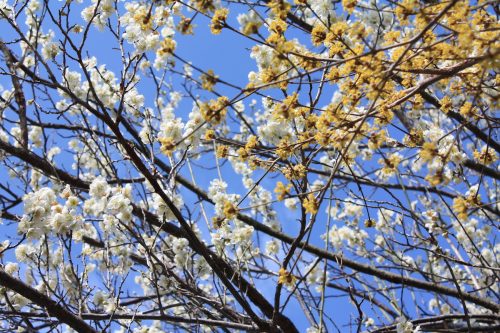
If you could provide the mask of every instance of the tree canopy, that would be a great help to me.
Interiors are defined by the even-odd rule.
[[[499,6],[497,1],[269,0],[171,0],[157,1],[83,0],[0,0],[0,209],[2,237],[0,245],[0,332],[308,332],[488,332],[500,330],[500,246],[497,242],[500,211],[498,119],[500,44]]]

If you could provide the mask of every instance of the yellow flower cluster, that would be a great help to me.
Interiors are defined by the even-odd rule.
[[[422,130],[413,128],[408,135],[404,137],[403,142],[406,146],[410,147],[414,147],[421,146],[424,144],[424,134]]]
[[[247,142],[244,147],[239,148],[237,152],[241,160],[244,161],[249,157],[251,152],[257,145],[258,144],[257,137],[253,135],[251,135],[247,140]]]
[[[205,13],[209,12],[213,12],[215,9],[214,1],[212,0],[193,0],[195,8],[199,10],[200,12]]]
[[[222,30],[226,23],[226,19],[230,11],[226,8],[221,8],[216,10],[212,18],[210,28],[211,28],[211,32],[216,35],[221,33]]]
[[[421,149],[419,154],[421,159],[426,162],[431,162],[434,158],[439,156],[438,151],[438,150],[435,143],[431,142],[426,142],[422,145],[422,149]]]
[[[194,25],[192,23],[192,18],[190,18],[182,17],[176,27],[177,31],[184,35],[192,35],[194,34],[193,27],[194,29]]]
[[[274,106],[274,116],[277,120],[278,119],[288,120],[295,117],[296,113],[296,109],[298,106],[298,95],[299,94],[295,93],[293,94],[288,96],[284,99],[282,103],[279,103]]]
[[[314,194],[315,193],[309,193],[306,199],[305,198],[303,202],[303,206],[305,209],[306,213],[315,214],[317,213],[319,208],[319,204]]]
[[[268,6],[271,10],[272,14],[276,17],[280,18],[284,20],[286,17],[291,8],[291,4],[284,0],[272,0],[268,2]]]
[[[217,100],[211,100],[207,103],[202,103],[200,106],[200,111],[202,116],[204,120],[214,125],[218,124],[223,121],[225,117],[227,112],[226,108],[229,104],[228,98],[224,96],[220,96]]]
[[[226,158],[228,156],[229,150],[229,146],[223,145],[218,145],[216,151],[216,156],[219,158]]]
[[[141,29],[145,31],[148,30],[152,30],[153,26],[153,21],[151,13],[149,13],[146,9],[146,7],[140,7],[140,8],[133,16],[135,22],[136,22],[140,25]]]
[[[387,133],[384,129],[380,131],[376,131],[370,135],[368,142],[368,147],[373,150],[375,150],[381,147],[387,140]]]
[[[306,167],[302,164],[297,164],[291,167],[286,167],[283,171],[284,176],[288,179],[291,180],[296,180],[304,178],[306,175]]]
[[[158,139],[161,145],[160,149],[162,153],[167,154],[165,155],[171,156],[173,152],[175,149],[176,145],[172,137],[161,137]]]
[[[202,83],[202,88],[208,91],[213,91],[213,89],[216,83],[217,83],[218,77],[214,72],[213,70],[208,70],[206,73],[202,74],[200,79]]]
[[[282,201],[290,194],[290,190],[292,187],[291,183],[285,186],[281,181],[278,181],[274,190],[274,191],[276,194],[277,200]]]
[[[282,284],[288,287],[292,287],[295,285],[296,281],[296,277],[285,269],[285,268],[281,267],[278,273],[278,284]]]
[[[235,218],[237,216],[238,212],[238,208],[233,202],[229,201],[225,201],[224,203],[223,212],[225,218],[229,220],[231,220]]]
[[[176,47],[176,42],[171,38],[166,38],[160,43],[160,47],[157,50],[156,54],[160,57],[173,54],[174,51]]]
[[[468,210],[472,208],[480,205],[481,199],[480,195],[475,193],[471,193],[468,197],[465,198],[461,196],[457,197],[453,200],[453,210],[459,220],[464,221],[468,219]]]
[[[386,175],[391,175],[395,173],[401,161],[401,157],[399,154],[395,153],[388,156],[389,157],[379,159],[378,163],[382,165],[382,167],[381,172]]]
[[[485,146],[480,150],[482,151],[475,150],[473,153],[474,158],[480,163],[485,165],[489,165],[494,163],[496,162],[498,158],[496,152],[490,147]]]
[[[345,10],[350,14],[352,13],[355,8],[356,4],[357,4],[357,0],[342,0],[342,5]]]

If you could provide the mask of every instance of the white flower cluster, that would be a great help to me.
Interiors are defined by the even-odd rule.
[[[258,123],[257,131],[259,138],[264,144],[278,145],[282,139],[289,138],[293,144],[293,132],[289,122],[281,121],[274,119],[272,107],[273,103],[269,98],[262,98],[263,111],[256,113],[255,118]]]
[[[2,287],[3,288],[0,288],[2,292],[0,296],[0,301],[7,304],[12,305],[14,309],[18,311],[22,309],[23,307],[28,305],[31,303],[30,300],[13,291],[6,289]]]
[[[28,44],[24,41],[20,42],[21,49],[23,54],[23,64],[29,67],[33,66],[35,64],[35,60],[34,56],[30,54],[33,50],[27,44],[41,46],[41,53],[43,60],[53,60],[56,56],[60,54],[61,50],[58,42],[54,42],[55,32],[49,29],[48,33],[44,34],[40,25],[40,19],[37,15],[37,11],[42,7],[38,0],[31,0],[26,3],[25,11],[25,23],[28,28],[28,31],[26,35]]]
[[[150,14],[148,5],[144,3],[132,2],[127,2],[125,5],[126,13],[120,17],[121,24],[125,27],[125,31],[122,36],[126,41],[133,45],[136,53],[140,54],[149,51],[158,50],[161,46],[161,38],[169,39],[169,48],[175,49],[176,44],[175,40],[171,39],[175,33],[175,26],[171,9],[167,6],[156,6],[154,12]],[[170,56],[170,52],[157,52],[155,60],[154,67],[158,69],[164,68]]]
[[[141,21],[139,18],[146,21],[148,10],[146,4],[141,4],[137,2],[129,2],[125,4],[126,13],[120,17],[120,23],[124,26],[125,30],[122,37],[129,43],[133,44],[138,53],[142,53],[148,50],[153,50],[159,46],[159,34],[153,34],[150,29],[145,29],[145,27],[141,25]]]
[[[480,224],[478,220],[474,218],[471,218],[465,221],[458,221],[455,219],[452,223],[453,229],[455,230],[457,241],[466,249],[475,244],[475,246],[482,247],[484,243],[487,239],[491,231],[491,226],[484,224],[485,225]]]
[[[4,16],[9,18],[14,14],[15,14],[14,8],[10,5],[8,4],[8,0],[0,0],[0,11],[1,15],[0,16],[0,20],[2,20]]]
[[[238,174],[242,175],[242,182],[244,187],[249,193],[247,197],[250,201],[250,206],[254,207],[252,210],[252,214],[260,213],[264,216],[272,216],[276,215],[275,211],[271,208],[270,204],[272,201],[272,195],[270,191],[266,190],[263,186],[256,184],[252,177],[252,171],[249,167],[247,163],[240,161],[237,157],[237,152],[231,152],[228,157],[234,171]]]
[[[107,209],[109,214],[111,214],[121,221],[128,222],[132,219],[132,211],[131,198],[130,191],[131,187],[125,187],[120,191],[116,191],[109,199],[107,205]]]
[[[393,15],[384,10],[376,10],[384,5],[379,0],[362,1],[356,7],[353,13],[356,16],[357,20],[356,22],[362,23],[368,31],[379,31],[382,33],[388,30],[392,26],[393,22]],[[382,39],[381,38],[374,40],[379,43],[380,43]],[[366,33],[367,37],[372,34]]]
[[[420,327],[421,326],[418,326],[414,327],[413,323],[409,321],[402,317],[400,317],[396,326],[396,332],[399,333],[417,333],[421,332]]]
[[[201,126],[205,121],[203,117],[197,104],[193,102],[192,110],[189,114],[189,119],[186,123],[184,129],[183,137],[186,138],[186,144],[189,144],[191,149],[195,150],[201,146],[201,140],[203,135],[205,131],[206,125]]]
[[[332,246],[338,250],[343,249],[343,243],[345,242],[352,248],[356,248],[360,249],[364,248],[365,241],[368,237],[367,232],[361,229],[356,230],[350,227],[346,226],[338,227],[334,224],[328,233],[329,241]]]
[[[381,232],[387,235],[393,234],[395,221],[399,221],[400,217],[400,215],[396,215],[394,211],[388,209],[382,208],[378,210],[377,215],[377,220],[375,226],[374,226],[376,230]]]
[[[362,202],[358,200],[354,200],[356,201],[348,201],[343,204],[343,209],[341,209],[341,211],[338,215],[332,216],[332,218],[343,219],[354,225],[356,225],[363,214],[363,212],[364,206]],[[332,214],[335,210],[331,212]]]
[[[125,109],[128,113],[137,117],[140,116],[140,110],[144,105],[145,96],[141,94],[140,95],[138,91],[135,87],[131,89],[130,89],[125,93],[124,98],[124,103]],[[138,81],[138,77],[136,80]]]
[[[321,292],[325,283],[329,282],[329,275],[330,275],[328,271],[325,272],[323,268],[318,264],[315,262],[313,262],[305,268],[305,272],[307,273],[307,277],[306,280],[308,284],[317,286],[316,287],[316,292]]]
[[[100,290],[99,290],[94,293],[93,300],[94,305],[99,309],[103,309],[106,313],[110,313],[116,310],[116,299],[107,293]]]
[[[114,2],[113,0],[92,0],[92,5],[87,7],[82,10],[81,15],[83,19],[87,22],[93,21],[92,22],[99,30],[103,30],[106,25],[107,21],[115,11]]]
[[[56,107],[59,111],[68,111],[72,114],[77,114],[81,112],[87,112],[78,106],[72,105],[66,101],[72,99],[72,95],[84,101],[94,104],[94,92],[102,103],[108,108],[112,109],[122,99],[120,87],[115,74],[103,65],[98,66],[96,57],[84,59],[85,70],[89,73],[93,91],[89,91],[90,85],[88,81],[82,81],[81,73],[76,71],[68,70],[64,70],[62,81],[68,92],[61,89],[57,90],[63,99],[57,102]],[[143,107],[144,103],[144,96],[140,94],[135,87],[127,90],[123,97],[124,107],[125,111],[131,115],[136,116],[140,115],[139,109]],[[134,83],[138,81],[140,77],[134,76],[127,77]]]
[[[329,0],[318,0],[310,2],[310,8],[308,8],[303,11],[305,16],[308,23],[313,25],[317,22],[320,21],[324,23],[327,22],[331,22],[336,19],[336,15],[333,2]]]
[[[227,220],[227,223],[223,223],[219,229],[215,232],[211,233],[213,243],[219,252],[224,251],[226,246],[232,245],[236,246],[236,254],[239,259],[248,259],[255,255],[258,249],[253,249],[251,240],[254,232],[254,228],[245,224],[237,219],[234,219],[232,225]],[[210,182],[208,194],[209,198],[214,201],[216,214],[218,216],[224,216],[223,209],[226,202],[238,203],[239,195],[226,193],[227,185],[223,180],[215,179]]]
[[[111,188],[103,176],[97,176],[90,185],[89,190],[90,198],[84,202],[84,210],[88,215],[100,216],[103,212],[125,223],[131,221],[133,208],[131,203],[132,195],[132,188],[129,183],[124,187]]]
[[[271,240],[266,242],[266,253],[269,255],[275,255],[279,253],[280,247],[279,248],[280,244],[279,241],[275,239],[273,239]]]
[[[191,250],[190,252],[189,244],[188,240],[184,238],[174,238],[172,242],[172,250],[174,254],[174,261],[177,267],[180,269],[186,268],[191,258],[190,255]]]
[[[58,43],[52,41],[55,35],[53,31],[49,31],[49,33],[44,36],[45,37],[38,40],[42,42],[41,44],[42,48],[41,52],[42,56],[45,60],[49,60],[53,59],[60,53],[60,49]]]
[[[224,216],[223,211],[225,201],[237,202],[235,195],[231,196],[226,193],[227,187],[228,186],[226,182],[222,180],[218,179],[213,179],[210,183],[208,190],[208,196],[215,204],[215,211],[218,216]]]
[[[56,195],[53,189],[45,187],[23,196],[24,208],[24,214],[18,225],[18,232],[26,235],[27,239],[38,240],[44,235],[53,233],[58,234],[64,234],[70,231],[76,231],[81,230],[83,218],[76,213],[76,208],[79,203],[78,198],[72,194],[68,186],[63,193],[66,200],[64,206],[58,203]],[[81,237],[81,233],[76,233],[74,237]]]
[[[171,101],[162,108],[161,115],[160,131],[158,137],[161,138],[172,138],[173,142],[177,142],[181,139],[183,134],[184,124],[181,118],[176,118],[174,112],[174,108],[178,105],[178,101]],[[163,103],[159,103],[160,105]]]
[[[111,189],[108,184],[104,177],[100,176],[94,179],[90,185],[89,190],[90,199],[86,200],[84,205],[84,209],[86,213],[97,216],[104,211],[106,204],[106,200],[111,191]]]
[[[156,211],[157,215],[167,220],[175,220],[176,218],[172,211],[158,193],[152,193],[153,203],[153,207]],[[174,191],[164,189],[164,191],[168,197],[172,202],[176,208],[180,209],[184,203],[182,196]]]

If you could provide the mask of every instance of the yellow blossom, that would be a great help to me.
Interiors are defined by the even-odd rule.
[[[446,184],[449,182],[449,179],[445,177],[444,172],[443,174],[442,170],[439,170],[439,171],[433,174],[428,174],[425,178],[429,183],[429,184],[433,186],[437,186],[443,183]]]
[[[274,116],[278,119],[284,119],[286,120],[291,118],[295,116],[295,109],[298,105],[298,100],[297,102],[298,97],[297,92],[293,94],[288,96],[284,99],[282,103],[279,103],[275,105],[274,110]]]
[[[327,31],[325,26],[321,23],[317,23],[313,28],[311,35],[312,45],[317,46],[321,45],[324,41],[325,40]]]
[[[240,160],[245,161],[250,155],[248,150],[243,147],[242,147],[237,150],[238,157],[239,155]]]
[[[465,102],[460,109],[459,112],[462,116],[467,117],[471,117],[475,115],[476,111],[475,109],[470,102]]]
[[[459,220],[465,220],[469,217],[467,212],[469,207],[467,201],[462,197],[458,197],[453,200],[453,210],[454,212],[457,216]]]
[[[342,0],[342,5],[346,11],[350,14],[353,12],[357,3],[357,0]]]
[[[419,154],[420,158],[422,158],[423,161],[428,162],[432,161],[434,158],[438,156],[438,151],[435,143],[431,142],[425,142],[422,146],[422,148]]]
[[[134,21],[138,23],[140,26],[142,30],[151,30],[153,26],[153,22],[151,14],[147,11],[145,7],[140,7],[140,8],[133,16]]]
[[[218,76],[214,74],[214,71],[212,70],[208,70],[207,72],[201,75],[202,88],[208,91],[213,91],[213,88],[217,82],[218,78]]]
[[[205,121],[209,122],[215,125],[220,123],[225,117],[227,112],[226,108],[229,104],[228,98],[224,96],[220,96],[217,100],[212,100],[208,103],[202,103],[200,106],[200,112],[203,117]]]
[[[441,105],[440,110],[445,113],[447,113],[451,110],[452,106],[452,101],[450,97],[448,96],[444,96],[441,100]]]
[[[214,140],[216,138],[215,131],[211,129],[207,129],[205,133],[205,140]]]
[[[245,149],[249,151],[255,148],[257,145],[258,144],[257,137],[253,135],[252,135],[248,137],[247,142],[245,145]]]
[[[216,156],[219,158],[226,158],[228,155],[229,151],[229,147],[225,145],[218,145],[216,151]]]
[[[277,18],[277,19],[271,21],[269,25],[269,30],[279,35],[281,35],[286,31],[287,27],[287,23],[281,19]]]
[[[213,0],[194,0],[195,7],[201,12],[204,13],[210,12],[215,10],[215,6]]]
[[[382,130],[372,133],[368,141],[368,146],[371,150],[375,150],[381,147],[387,140],[387,133],[385,130]]]
[[[490,147],[485,146],[481,149],[481,153],[477,150],[476,149],[473,153],[475,160],[482,164],[489,165],[497,161],[497,155],[495,151]]]
[[[223,211],[224,217],[229,220],[233,219],[237,216],[238,212],[238,209],[236,205],[232,202],[228,200],[224,202]]]
[[[383,165],[382,170],[381,170],[383,174],[390,175],[394,173],[397,169],[401,161],[401,157],[399,154],[395,153],[390,155],[386,158],[382,158],[378,160],[379,164]]]
[[[176,146],[173,138],[171,137],[161,137],[158,139],[161,145],[160,150],[165,154],[169,156],[171,156],[173,151],[174,151],[175,147]]]
[[[375,119],[375,123],[378,125],[384,126],[390,123],[392,120],[394,116],[393,112],[385,106],[381,106],[378,113],[377,114],[377,118]]]
[[[160,43],[160,47],[156,52],[159,57],[166,55],[172,55],[176,47],[176,42],[171,38],[166,38]]]
[[[409,147],[415,147],[420,146],[424,144],[424,135],[422,130],[413,128],[410,132],[409,135],[405,136],[403,140],[403,143]]]
[[[284,175],[287,179],[292,180],[296,180],[301,179],[306,176],[306,171],[307,171],[305,166],[301,164],[297,164],[292,167],[286,167],[283,172]]]
[[[216,10],[212,18],[210,29],[211,27],[211,32],[216,35],[220,33],[225,25],[226,19],[229,12],[230,11],[226,8],[221,8]]]
[[[303,202],[303,206],[305,209],[306,213],[316,214],[318,212],[319,204],[315,197],[316,196],[312,193],[311,192]]]
[[[291,6],[287,1],[283,0],[272,0],[268,2],[268,6],[271,8],[271,11],[275,16],[280,18],[284,20],[286,17],[291,8]]]
[[[212,216],[212,222],[213,226],[215,229],[219,229],[224,223],[226,219],[223,217],[218,216],[214,216],[213,218]]]
[[[176,28],[181,34],[186,35],[192,35],[194,34],[193,30],[193,26],[194,26],[192,23],[193,19],[192,18],[182,17],[178,24],[177,24]]]
[[[296,281],[296,277],[285,269],[286,268],[280,268],[278,275],[278,284],[282,284],[288,287],[292,287],[295,285]]]
[[[285,186],[281,181],[278,181],[274,190],[274,191],[276,194],[277,200],[281,201],[285,199],[286,196],[290,194],[290,190],[292,187],[291,183]]]
[[[285,138],[281,140],[276,149],[276,153],[282,161],[283,160],[287,160],[292,154],[294,150],[294,145],[289,142],[288,138]]]

